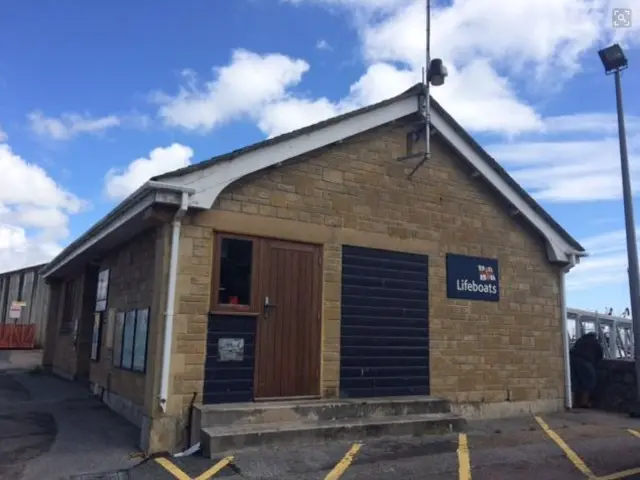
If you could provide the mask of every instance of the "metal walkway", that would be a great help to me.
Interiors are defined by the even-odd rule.
[[[568,334],[571,346],[582,335],[589,332],[593,332],[597,333],[603,348],[605,358],[612,359],[633,361],[633,354],[634,350],[633,341],[632,320],[629,318],[604,314],[590,311],[568,308],[567,315],[569,326]]]

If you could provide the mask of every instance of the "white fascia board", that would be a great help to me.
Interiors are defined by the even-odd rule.
[[[477,171],[501,193],[545,238],[547,242],[547,255],[551,261],[567,262],[571,254],[577,254],[574,248],[543,218],[533,209],[519,193],[515,190],[478,154],[438,112],[432,110],[432,125],[453,145],[455,149],[469,161]]]
[[[50,276],[76,256],[85,251],[122,226],[147,208],[156,203],[163,204],[180,205],[182,191],[189,194],[194,193],[193,189],[179,185],[174,185],[164,182],[156,182],[148,181],[131,194],[102,219],[79,238],[79,245],[67,254],[63,251],[60,258],[56,257],[45,266],[41,273],[45,279]],[[97,232],[92,235],[92,231]]]
[[[192,187],[196,192],[191,198],[190,207],[210,209],[222,191],[232,183],[260,170],[277,165],[290,159],[326,146],[420,111],[418,95],[406,98],[380,108],[352,117],[337,123],[285,141],[254,150],[229,161],[222,161],[202,170],[166,178],[167,183]],[[431,118],[432,124],[477,170],[488,181],[504,195],[506,199],[540,231],[547,241],[549,260],[566,262],[570,254],[578,254],[572,246],[545,220],[496,172],[485,161],[456,131],[445,119],[432,109]]]
[[[235,181],[253,173],[315,150],[351,137],[414,113],[419,112],[418,95],[398,100],[390,104],[293,138],[249,152],[232,160],[215,163],[206,169],[179,176],[166,178],[166,182],[192,187],[196,192],[191,199],[190,206],[209,209],[224,189]]]
[[[46,278],[50,276],[74,258],[98,243],[108,235],[128,222],[137,215],[141,213],[155,202],[155,195],[153,191],[149,194],[135,202],[128,208],[121,213],[114,221],[94,235],[90,237],[67,255],[60,259],[55,259],[46,267],[42,273],[43,277]]]

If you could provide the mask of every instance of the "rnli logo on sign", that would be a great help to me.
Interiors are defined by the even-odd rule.
[[[487,282],[489,281],[494,282],[496,281],[496,278],[494,274],[493,269],[492,267],[483,265],[479,265],[478,268],[480,281]]]
[[[447,254],[447,292],[449,298],[454,298],[475,300],[496,301],[500,300],[499,299],[498,261],[494,259],[474,257],[462,255]]]

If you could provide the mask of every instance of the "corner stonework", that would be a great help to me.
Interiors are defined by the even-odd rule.
[[[321,393],[324,398],[339,397],[340,355],[340,331],[341,309],[340,305],[342,264],[342,247],[338,244],[325,244],[323,252],[323,292],[322,349]]]

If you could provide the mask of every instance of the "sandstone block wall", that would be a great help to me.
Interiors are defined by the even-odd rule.
[[[429,254],[431,381],[432,393],[463,402],[531,401],[563,398],[563,375],[559,268],[548,264],[543,243],[537,234],[513,217],[482,180],[473,178],[454,153],[435,139],[432,159],[410,180],[406,178],[411,167],[394,160],[406,152],[406,125],[398,124],[372,131],[280,167],[257,173],[230,186],[219,198],[213,209],[187,217],[181,246],[179,287],[173,362],[174,408],[187,405],[193,391],[201,391],[206,351],[206,325],[210,291],[214,230],[321,244],[324,250],[322,389],[324,396],[336,396],[339,388],[341,246],[345,244]],[[498,303],[446,299],[445,256],[447,252],[499,258],[502,296]]]
[[[108,310],[122,311],[152,307],[155,271],[154,271],[156,239],[157,230],[151,229],[141,234],[126,244],[110,253],[105,259],[101,261],[99,270],[110,268],[108,299],[107,304]],[[107,347],[107,323],[105,318],[103,325],[100,357],[98,362],[91,361],[90,372],[90,380],[140,406],[145,405],[145,373],[128,371],[113,366],[113,350]],[[154,312],[150,312],[150,322],[155,320]]]

